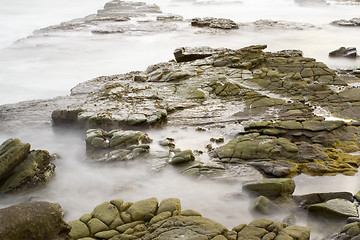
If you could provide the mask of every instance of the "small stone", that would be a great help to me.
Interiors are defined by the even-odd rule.
[[[96,218],[92,218],[87,224],[88,228],[89,227],[91,235],[94,235],[99,232],[104,231],[108,231],[109,229],[107,225],[98,219]]]
[[[69,235],[72,239],[84,238],[85,237],[90,237],[90,231],[86,224],[79,220],[73,220],[75,221],[71,221],[67,224],[69,224],[71,228]]]

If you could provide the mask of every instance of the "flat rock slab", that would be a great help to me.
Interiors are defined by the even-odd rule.
[[[309,206],[308,210],[312,213],[322,216],[326,217],[339,218],[355,217],[359,217],[358,211],[356,206],[351,202],[347,200],[343,199],[332,199],[322,203],[314,204]]]

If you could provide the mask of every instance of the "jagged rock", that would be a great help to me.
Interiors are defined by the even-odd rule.
[[[191,21],[191,26],[198,27],[206,27],[224,29],[237,29],[239,28],[237,24],[231,20],[230,19],[216,18],[193,18]]]
[[[69,239],[68,234],[71,228],[63,220],[63,212],[60,205],[47,202],[31,202],[29,203],[24,203],[0,209],[0,238],[3,240],[28,239],[48,240],[49,239]]]
[[[19,139],[7,139],[0,147],[0,192],[5,193],[21,189],[34,187],[41,183],[49,181],[54,172],[55,167],[54,163],[50,163],[50,154],[44,150],[30,150],[30,144],[26,143],[22,143]]]
[[[275,179],[265,179],[260,181],[245,183],[243,186],[243,190],[248,191],[254,194],[259,195],[270,197],[290,196],[293,193],[295,189],[295,183],[293,179],[289,178],[279,178]]]
[[[359,217],[358,211],[356,206],[351,202],[347,200],[343,199],[337,199],[332,199],[322,203],[314,204],[313,204],[308,207],[308,211],[314,214],[330,218],[340,218],[355,217]]]
[[[352,58],[356,58],[358,57],[356,48],[355,47],[351,47],[345,48],[346,47],[342,47],[329,53],[329,56],[332,57],[341,57]]]

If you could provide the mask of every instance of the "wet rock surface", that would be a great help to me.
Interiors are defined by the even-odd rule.
[[[233,240],[242,239],[289,239],[306,240],[310,238],[310,228],[296,225],[290,226],[284,223],[261,218],[253,221],[248,224],[241,224],[229,230],[224,226],[214,221],[204,217],[198,212],[194,210],[182,210],[180,200],[175,198],[164,199],[159,203],[156,198],[150,198],[133,203],[129,202],[125,202],[121,199],[113,200],[109,202],[105,202],[95,208],[91,214],[85,214],[78,220],[70,221],[71,230],[69,235],[73,239],[109,239],[113,240],[122,239],[142,239],[146,240],[155,239],[176,239],[180,238],[193,239]]]
[[[357,51],[355,47],[351,47],[345,48],[347,47],[342,47],[329,53],[329,57],[340,57],[353,58],[357,58],[358,56]]]
[[[0,147],[0,193],[6,193],[18,190],[34,187],[42,183],[47,182],[51,179],[54,173],[55,165],[50,162],[51,155],[46,150],[30,150],[30,143],[23,143],[18,139],[14,139],[9,139],[2,143]]]
[[[64,240],[71,239],[68,235],[70,228],[63,219],[63,211],[60,205],[47,202],[32,202],[28,203],[23,203],[6,208],[0,209],[0,238],[4,240],[27,239],[33,239],[44,240],[55,239]]]
[[[333,21],[332,24],[335,25],[346,27],[356,27],[360,26],[360,18],[353,18],[349,20],[345,20],[345,19]]]
[[[207,27],[211,28],[228,29],[238,29],[239,27],[235,22],[229,19],[217,18],[195,18],[191,20],[191,26],[196,27]]]

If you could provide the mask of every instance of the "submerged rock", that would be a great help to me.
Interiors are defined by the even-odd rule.
[[[212,220],[202,217],[201,214],[194,210],[181,210],[180,200],[175,198],[170,198],[162,200],[159,205],[157,198],[152,198],[133,203],[125,203],[120,199],[113,200],[97,206],[91,214],[86,214],[78,220],[70,221],[71,230],[70,235],[72,239],[109,239],[113,240],[128,239],[141,239],[145,240],[158,239],[166,240],[182,238],[191,239],[236,240],[234,239],[256,239],[260,237],[265,237],[262,239],[273,239],[282,237],[288,239],[308,240],[310,236],[310,228],[299,226],[288,226],[287,224],[266,219],[258,219],[253,221],[248,224],[240,224],[229,231],[226,227]]]
[[[5,193],[26,188],[34,187],[42,183],[50,180],[54,173],[55,165],[50,162],[50,154],[44,150],[30,150],[30,143],[23,143],[18,139],[9,139],[0,145],[0,193]]]
[[[27,239],[47,240],[52,239],[70,239],[68,235],[70,228],[63,220],[63,212],[60,205],[47,202],[31,202],[29,203],[24,203],[0,209],[0,239],[4,240]]]

